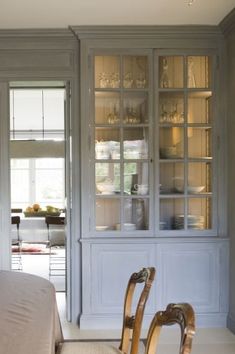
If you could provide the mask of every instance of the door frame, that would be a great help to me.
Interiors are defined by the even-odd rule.
[[[10,170],[9,147],[9,83],[5,81],[0,81],[0,167],[1,165],[0,172],[0,237],[1,241],[0,254],[0,269],[7,270],[11,270],[11,256],[10,258],[11,250],[10,225],[11,225],[10,218]]]
[[[66,195],[66,202],[67,212],[66,210],[67,224],[66,226],[67,240],[66,256],[67,260],[67,276],[66,312],[67,320],[77,324],[81,309],[81,288],[80,283],[81,279],[80,268],[81,261],[80,256],[80,246],[78,238],[74,236],[79,234],[80,224],[80,220],[78,211],[80,203],[80,183],[79,170],[80,172],[79,147],[79,140],[78,136],[79,130],[79,126],[78,122],[75,118],[78,111],[77,100],[77,85],[73,80],[48,78],[47,80],[26,78],[28,79],[24,80],[15,78],[6,82],[0,82],[0,164],[6,168],[0,168],[0,192],[5,191],[1,193],[0,202],[0,235],[1,239],[0,256],[0,269],[11,270],[11,215],[10,211],[11,207],[10,188],[10,114],[9,110],[10,104],[10,83],[23,81],[27,83],[33,81],[42,82],[46,81],[51,82],[59,81],[64,82],[66,99],[70,101],[65,107],[65,149],[66,151],[65,160],[67,159],[65,187]],[[9,222],[2,222],[7,219]]]

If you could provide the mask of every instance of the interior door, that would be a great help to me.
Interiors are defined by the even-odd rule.
[[[8,83],[4,82],[0,82],[0,269],[10,269],[11,265],[11,251],[10,244],[11,246],[10,233],[10,194],[9,153],[9,87]]]

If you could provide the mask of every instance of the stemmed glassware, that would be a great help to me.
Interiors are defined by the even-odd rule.
[[[170,84],[168,72],[168,62],[166,58],[163,58],[163,68],[160,80],[160,84],[161,88],[169,88]]]

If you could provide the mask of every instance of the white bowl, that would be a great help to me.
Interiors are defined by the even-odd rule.
[[[125,231],[132,231],[136,230],[136,224],[130,223],[124,223],[123,227]]]
[[[206,186],[188,186],[188,193],[198,193],[202,192],[205,187]]]
[[[187,189],[188,193],[195,194],[202,192],[205,187],[206,186],[188,186]],[[175,189],[177,192],[182,193],[184,192],[184,188],[183,186],[179,186],[177,187],[176,185]]]
[[[136,224],[130,223],[124,223],[123,226],[123,230],[126,231],[132,231],[136,230]],[[119,223],[115,225],[115,229],[118,230],[122,229],[121,228],[121,227],[120,223]]]
[[[101,192],[103,194],[113,194],[115,190],[115,188],[114,184],[104,183],[98,183],[96,186],[99,192]]]

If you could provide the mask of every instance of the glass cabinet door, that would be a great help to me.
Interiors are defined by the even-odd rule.
[[[213,157],[213,143],[212,136],[213,132],[212,91],[212,61],[210,56],[166,56],[159,56],[158,92],[159,151],[159,193],[160,199],[159,230],[195,230],[200,231],[212,229],[212,214],[213,186],[212,179]]]
[[[150,193],[149,164],[150,160],[149,155],[150,137],[149,106],[149,61],[148,56],[136,55],[95,55],[94,60],[94,117],[92,125],[94,140],[95,189],[94,230],[98,232],[125,232],[129,233],[138,231],[149,230],[149,203]]]

